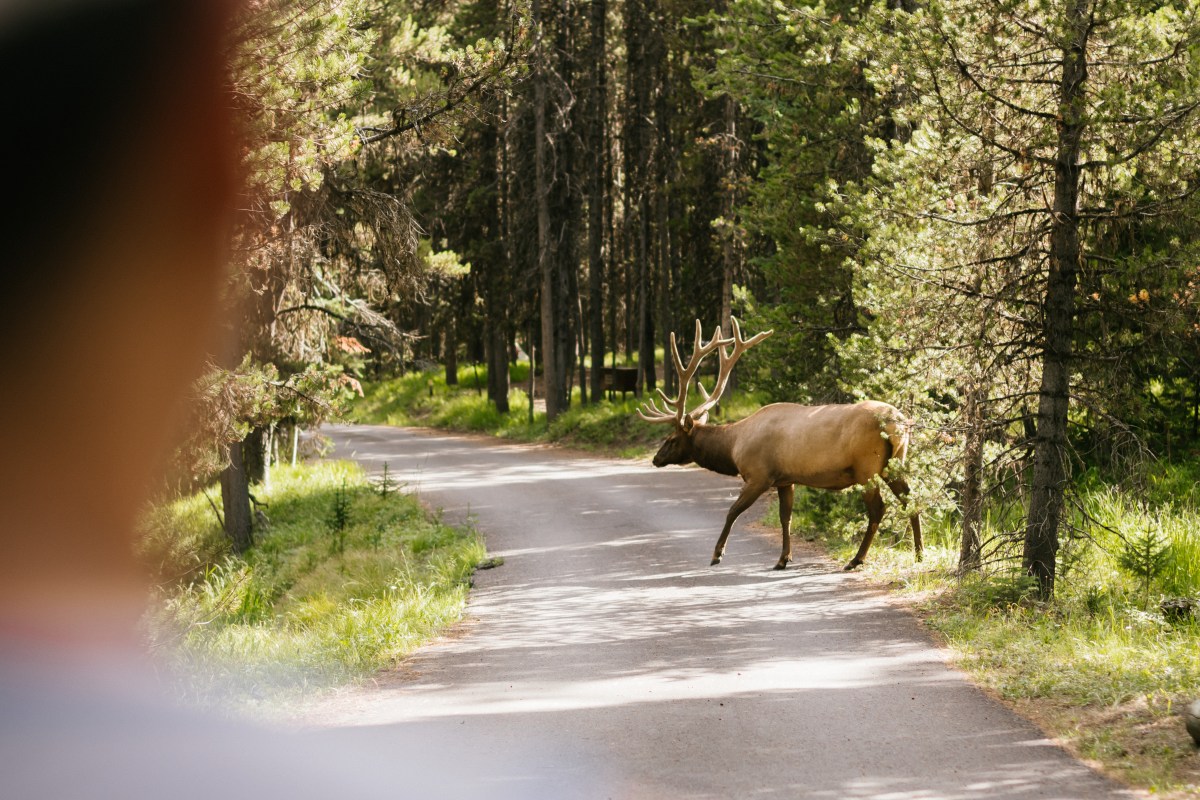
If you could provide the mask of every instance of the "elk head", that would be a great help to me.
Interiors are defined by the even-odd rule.
[[[686,464],[695,460],[694,437],[696,430],[706,424],[709,412],[720,400],[726,388],[734,366],[744,352],[774,332],[770,331],[761,332],[748,339],[743,339],[738,321],[731,317],[733,338],[723,338],[721,327],[717,327],[709,343],[703,343],[701,321],[696,321],[693,352],[685,368],[679,353],[674,332],[670,335],[671,355],[678,380],[678,389],[675,398],[668,397],[661,389],[656,389],[664,405],[661,409],[653,397],[637,411],[643,420],[653,423],[672,424],[675,429],[662,444],[652,461],[656,467],[674,464]],[[690,385],[704,358],[716,351],[719,355],[719,373],[711,395],[697,379],[696,384],[704,399],[691,411],[687,411],[687,398]],[[725,349],[732,344],[732,350]]]

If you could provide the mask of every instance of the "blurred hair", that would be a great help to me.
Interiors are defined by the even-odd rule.
[[[144,121],[166,100],[194,58],[203,56],[192,30],[200,19],[201,0],[31,0],[8,7],[0,17],[0,97],[7,107],[0,142],[8,164],[7,209],[0,217],[0,237],[6,262],[3,312],[19,314],[49,286],[71,277],[62,273],[75,263],[68,255],[92,215],[103,210],[113,186],[136,153]]]

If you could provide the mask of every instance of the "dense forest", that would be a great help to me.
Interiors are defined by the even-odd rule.
[[[253,541],[252,484],[295,449],[295,431],[330,416],[361,381],[439,365],[452,383],[461,361],[481,364],[491,404],[509,412],[509,363],[531,357],[550,420],[575,403],[605,403],[603,366],[635,366],[637,391],[672,390],[673,371],[660,365],[672,331],[689,350],[692,321],[776,332],[739,365],[738,385],[764,399],[823,404],[871,397],[894,404],[915,420],[912,470],[923,506],[955,515],[962,534],[960,569],[970,571],[1013,547],[1044,598],[1053,594],[1061,544],[1076,534],[1072,486],[1091,469],[1138,493],[1155,461],[1193,458],[1200,441],[1200,324],[1194,232],[1200,219],[1200,59],[1198,6],[1184,0],[1148,4],[1127,0],[942,0],[792,4],[769,0],[568,0],[458,1],[262,0],[247,5],[229,43],[248,183],[232,257],[228,303],[238,308],[227,349],[198,384],[193,438],[178,456],[180,486],[221,473],[224,523],[238,550]]]

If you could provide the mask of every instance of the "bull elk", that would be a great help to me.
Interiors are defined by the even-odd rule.
[[[737,319],[731,319],[733,338],[723,338],[720,326],[709,343],[703,343],[701,323],[697,319],[694,350],[686,368],[680,357],[674,333],[670,335],[671,353],[680,386],[674,399],[657,390],[666,407],[661,408],[653,398],[637,411],[648,422],[675,426],[652,460],[656,467],[693,463],[720,474],[741,476],[745,483],[738,497],[729,510],[710,564],[720,563],[732,525],[763,493],[774,487],[778,492],[782,533],[782,553],[774,569],[784,569],[791,559],[790,525],[795,485],[836,491],[861,484],[869,522],[857,554],[844,568],[849,571],[863,563],[886,508],[876,476],[880,476],[895,496],[904,504],[910,488],[902,477],[888,475],[886,467],[892,458],[903,464],[907,448],[909,423],[895,407],[878,401],[814,406],[780,403],[765,406],[741,421],[722,425],[707,425],[708,414],[724,393],[733,367],[744,352],[774,332],[766,331],[744,340]],[[703,400],[689,412],[686,408],[689,386],[704,358],[717,351],[720,368],[712,395],[697,381]],[[922,544],[919,514],[910,514],[916,561],[922,558]]]

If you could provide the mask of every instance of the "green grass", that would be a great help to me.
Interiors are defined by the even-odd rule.
[[[1153,491],[1138,501],[1091,475],[1079,481],[1075,519],[1080,535],[1063,545],[1065,574],[1061,574],[1053,604],[1035,603],[1029,580],[1019,575],[1019,542],[1002,547],[984,573],[958,579],[958,519],[952,515],[925,516],[925,561],[915,564],[904,514],[892,503],[862,574],[905,598],[975,680],[1028,715],[1075,750],[1131,784],[1169,796],[1199,796],[1190,785],[1200,783],[1194,747],[1178,715],[1186,704],[1200,697],[1200,623],[1171,622],[1159,611],[1159,601],[1173,596],[1200,599],[1200,520],[1193,487],[1186,478],[1193,468],[1160,466]],[[838,494],[799,491],[792,521],[797,535],[818,541],[841,563],[853,556],[866,516],[856,492]],[[1149,585],[1119,564],[1123,546],[1149,529],[1166,549],[1165,564]],[[996,514],[986,534],[995,535],[1013,523],[1008,514]],[[764,523],[778,525],[778,508],[773,507]],[[1183,486],[1189,491],[1164,490],[1169,486]]]
[[[147,619],[153,645],[180,677],[180,689],[190,698],[204,703],[217,699],[248,707],[286,702],[304,691],[349,683],[398,661],[461,617],[473,569],[485,556],[483,544],[475,532],[453,528],[430,516],[414,497],[395,492],[382,497],[354,464],[335,462],[276,469],[271,492],[256,489],[256,496],[269,504],[270,524],[244,558],[231,555],[204,495],[183,498],[154,510],[148,517],[143,554],[165,582],[156,609]],[[336,531],[335,500],[344,486],[344,528]]]
[[[624,457],[638,457],[654,451],[667,433],[662,426],[646,423],[637,416],[636,411],[641,401],[631,394],[625,399],[581,405],[578,387],[573,393],[570,407],[548,425],[544,413],[536,413],[531,424],[527,394],[528,364],[522,363],[509,366],[512,385],[509,396],[510,413],[501,415],[486,398],[486,367],[467,365],[459,368],[459,386],[447,386],[443,371],[438,370],[409,374],[389,380],[364,385],[364,396],[353,403],[347,416],[352,421],[367,424],[418,425],[458,431],[483,433],[521,441],[551,441],[578,448],[603,452]],[[738,419],[751,413],[762,404],[756,397],[733,393],[723,405],[723,420]]]

